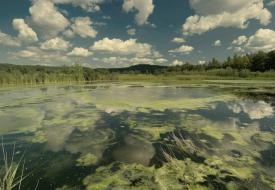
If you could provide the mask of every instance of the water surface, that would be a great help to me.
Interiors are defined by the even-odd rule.
[[[33,189],[38,182],[38,190],[61,189],[168,189],[248,189],[275,190],[275,123],[274,104],[275,96],[258,91],[237,93],[231,89],[212,87],[185,87],[177,85],[129,84],[101,84],[78,86],[63,86],[6,90],[0,90],[0,134],[3,138],[4,149],[11,155],[15,144],[15,162],[23,156],[25,172],[28,176],[23,184],[23,189]],[[174,136],[185,141],[184,150],[179,151],[176,147]],[[169,154],[174,158],[172,162],[168,162],[163,153]]]

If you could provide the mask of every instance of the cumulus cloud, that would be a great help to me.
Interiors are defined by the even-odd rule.
[[[161,64],[166,62],[169,61],[163,58],[152,58],[136,57],[128,58],[130,57],[111,56],[113,57],[105,57],[99,60],[95,60],[98,61],[100,61],[106,64],[109,64],[117,66],[126,66],[142,64],[154,65],[155,64]]]
[[[185,64],[181,61],[176,59],[176,60],[173,61],[171,65],[174,66],[181,66]]]
[[[71,30],[67,31],[67,34],[68,35],[72,35],[76,34],[82,37],[83,38],[91,37],[92,38],[96,37],[97,33],[97,32],[92,26],[93,23],[89,17],[78,17],[73,19],[73,24],[71,26]],[[71,32],[71,34],[68,33],[69,32]]]
[[[222,45],[221,40],[217,40],[213,43],[213,47],[214,46],[218,47]]]
[[[149,17],[153,12],[154,8],[153,0],[124,0],[123,6],[123,10],[127,12],[134,11],[136,10],[138,12],[135,17],[135,19],[138,25],[142,25],[146,23]]]
[[[41,44],[41,49],[46,50],[60,50],[64,51],[68,49],[71,45],[68,41],[63,40],[62,38],[56,37],[57,38],[53,38],[42,43]]]
[[[183,45],[179,47],[179,48],[171,50],[169,50],[169,53],[177,53],[186,54],[190,54],[194,49],[194,47],[186,45]]]
[[[35,52],[28,50],[21,50],[23,51],[19,51],[15,54],[17,57],[26,58],[31,58],[38,57],[38,54]]]
[[[268,4],[268,6],[275,6],[275,0],[271,0]]]
[[[167,59],[163,58],[159,58],[155,60],[156,63],[161,64],[162,64],[168,61]]]
[[[233,47],[230,47],[230,49],[232,49],[235,51],[239,51],[243,52],[247,51],[249,52],[266,51],[270,51],[275,49],[275,31],[274,31],[270,29],[258,29],[255,34],[249,37],[243,36],[241,36],[236,39],[232,42]]]
[[[248,40],[246,36],[242,35],[243,36],[239,36],[237,39],[233,40],[232,44],[235,45],[242,45],[248,41],[246,40]]]
[[[258,20],[262,25],[266,25],[270,23],[272,16],[269,10],[264,7],[264,0],[222,0],[222,2],[219,0],[210,0],[206,1],[202,0],[189,0],[191,6],[197,14],[192,16],[188,17],[183,25],[183,33],[186,35],[201,34],[208,31],[213,30],[220,27],[233,27],[243,29],[248,27],[249,20],[253,19]]]
[[[72,51],[67,54],[67,55],[72,56],[83,57],[87,57],[93,54],[91,53],[93,52],[91,52],[87,49],[80,47],[75,47]]]
[[[254,101],[250,101],[246,100],[248,101],[236,101],[228,105],[229,109],[231,110],[235,113],[239,113],[243,112],[247,114],[248,115],[250,119],[262,119],[264,118],[273,116],[274,112],[274,111],[271,105],[270,104],[263,101],[253,102]]]
[[[157,52],[153,50],[151,45],[146,43],[140,43],[135,39],[131,39],[123,41],[124,40],[118,39],[113,39],[105,38],[101,40],[95,42],[91,47],[92,50],[101,51],[125,55],[135,55],[139,57],[143,57],[152,55],[157,54]]]
[[[13,37],[5,33],[1,32],[1,29],[0,31],[0,44],[8,46],[19,47],[21,45],[16,38]]]
[[[31,15],[31,19],[33,24],[41,34],[47,37],[52,37],[56,36],[59,32],[63,31],[70,23],[58,10],[57,8],[52,1],[48,0],[33,0],[33,4],[32,5],[29,9],[29,11]]]
[[[99,11],[100,9],[99,4],[103,3],[106,0],[52,0],[54,3],[59,4],[73,4],[71,5],[80,7],[88,12],[90,12]]]
[[[107,64],[115,65],[119,65],[119,66],[123,65],[125,66],[141,64],[154,64],[154,60],[149,58],[134,58],[120,57],[116,57],[112,56],[114,57],[101,58],[103,59],[101,61]]]
[[[23,42],[30,43],[38,41],[38,39],[37,35],[33,30],[33,29],[28,26],[25,22],[24,19],[13,19],[12,25],[13,23],[13,28],[19,32],[18,36],[18,40]]]
[[[259,29],[254,35],[250,36],[245,46],[250,50],[253,51],[270,51],[275,49],[275,31],[268,29]]]
[[[128,28],[130,29],[127,29],[127,33],[132,36],[134,36],[136,33],[136,29],[132,28]]]
[[[66,56],[57,51],[44,51],[36,47],[30,46],[32,47],[28,47],[24,50],[23,50],[16,52],[10,53],[11,57],[15,59],[25,59],[35,61],[36,65],[39,61],[39,64],[52,65],[53,63],[55,64],[59,64],[70,63],[70,59]]]
[[[182,43],[186,42],[184,38],[183,38],[176,37],[171,40],[171,41],[175,43]]]

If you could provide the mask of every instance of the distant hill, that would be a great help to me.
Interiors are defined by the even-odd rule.
[[[110,72],[129,73],[133,72],[134,73],[155,73],[156,69],[157,70],[167,69],[168,66],[153,65],[141,64],[139,65],[134,65],[129,67],[119,68],[99,68],[93,69],[99,71],[106,70]],[[43,69],[48,71],[49,72],[55,70],[59,70],[64,67],[62,66],[50,66],[32,65],[19,65],[3,63],[0,63],[0,70],[4,71],[17,69],[19,70],[26,69],[35,70],[39,70]],[[84,67],[85,70],[91,70],[91,68]]]
[[[107,69],[112,72],[127,73],[131,72],[138,73],[153,73],[157,70],[167,69],[168,66],[152,65],[142,64],[138,64],[140,65],[129,66],[131,67],[119,68],[115,68]]]

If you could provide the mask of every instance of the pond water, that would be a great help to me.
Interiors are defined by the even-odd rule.
[[[254,189],[265,190],[275,189],[275,94],[254,90],[241,90],[228,88],[150,84],[124,84],[114,83],[77,86],[63,86],[4,90],[0,90],[0,134],[3,139],[3,146],[9,155],[14,154],[14,161],[24,160],[24,173],[27,177],[23,182],[21,189],[31,189],[46,190],[56,189],[61,190],[79,189],[96,190],[150,189],[177,190],[187,189],[248,190]]]

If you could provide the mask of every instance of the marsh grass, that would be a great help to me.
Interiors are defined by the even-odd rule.
[[[187,157],[191,157],[199,153],[199,149],[197,147],[192,141],[191,139],[187,139],[183,137],[183,136],[180,132],[176,134],[174,133],[172,133],[170,137],[172,142],[173,143],[167,144],[165,146],[165,151],[163,148],[162,151],[163,155],[165,160],[168,162],[172,162],[177,159],[177,155],[185,156]]]
[[[4,163],[2,167],[1,166],[0,177],[0,190],[12,190],[16,189],[21,190],[21,185],[23,181],[27,176],[28,175],[24,175],[24,163],[22,164],[22,168],[20,172],[20,168],[21,166],[23,155],[20,159],[18,163],[15,163],[14,161],[15,149],[15,145],[11,156],[9,157],[7,152],[5,150],[3,143],[2,144],[2,150]]]

